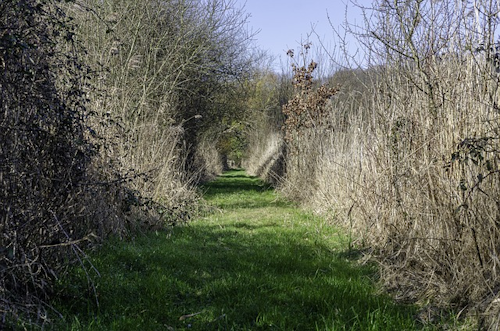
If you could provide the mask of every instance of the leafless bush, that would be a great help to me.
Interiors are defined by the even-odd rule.
[[[246,62],[245,51],[248,39],[243,28],[246,17],[231,1],[214,0],[205,2],[183,1],[125,1],[118,5],[113,1],[100,1],[86,0],[72,5],[68,10],[78,23],[78,33],[87,50],[85,58],[86,63],[101,69],[93,82],[99,92],[89,95],[91,109],[112,124],[101,128],[99,132],[110,145],[100,151],[101,165],[113,160],[113,169],[118,169],[118,173],[108,175],[135,179],[127,182],[127,187],[147,201],[164,206],[166,215],[182,206],[186,215],[199,199],[192,185],[218,167],[214,163],[221,162],[220,157],[215,157],[214,150],[198,151],[208,146],[202,140],[217,126],[222,126],[225,105],[217,102],[232,89],[227,80],[244,74]],[[136,202],[129,207],[137,209]]]
[[[2,71],[0,78],[0,183],[0,314],[0,328],[9,320],[15,320],[15,316],[22,315],[28,320],[42,324],[46,317],[43,303],[50,291],[51,285],[67,261],[81,257],[78,246],[94,240],[98,233],[100,217],[96,213],[107,214],[107,209],[95,210],[92,202],[101,192],[90,184],[94,180],[90,168],[95,149],[89,140],[90,135],[84,120],[89,113],[85,106],[84,88],[86,68],[75,55],[81,50],[74,41],[74,35],[68,19],[61,10],[57,1],[40,3],[33,1],[1,1],[0,6],[0,64]]]

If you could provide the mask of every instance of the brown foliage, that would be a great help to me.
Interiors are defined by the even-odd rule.
[[[285,117],[284,127],[285,133],[285,140],[290,146],[294,153],[295,146],[298,142],[297,137],[302,135],[304,130],[311,129],[317,129],[326,124],[326,120],[329,114],[329,110],[326,106],[331,97],[337,93],[338,89],[324,85],[314,88],[313,73],[318,64],[312,60],[307,67],[292,64],[293,72],[293,77],[292,82],[295,89],[295,95],[281,108]]]

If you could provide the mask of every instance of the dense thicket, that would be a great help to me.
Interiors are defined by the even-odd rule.
[[[90,238],[91,232],[99,227],[90,200],[97,197],[88,185],[90,181],[88,170],[95,149],[86,138],[84,119],[89,113],[85,107],[82,85],[86,71],[75,55],[79,50],[73,42],[73,36],[67,19],[57,6],[48,7],[35,1],[6,1],[0,2],[0,65],[2,72],[0,76],[0,307],[0,329],[7,313],[17,313],[37,307],[46,297],[52,283],[68,253],[77,242]],[[38,318],[43,318],[43,314],[34,314]]]

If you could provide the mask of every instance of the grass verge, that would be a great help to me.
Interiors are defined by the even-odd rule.
[[[183,226],[147,234],[130,241],[112,241],[90,257],[99,274],[91,285],[83,268],[76,268],[60,285],[60,296],[55,306],[65,318],[55,328],[70,330],[414,330],[419,328],[413,318],[414,312],[411,307],[399,306],[386,296],[377,293],[373,285],[374,267],[360,265],[346,257],[345,250],[347,239],[333,227],[321,219],[299,209],[279,197],[271,188],[255,178],[248,177],[243,171],[230,171],[203,188],[206,200],[215,207],[213,213]]]

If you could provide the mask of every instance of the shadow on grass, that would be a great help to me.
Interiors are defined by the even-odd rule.
[[[260,179],[256,177],[248,176],[241,170],[233,170],[223,174],[215,181],[202,185],[201,190],[206,200],[225,210],[246,209],[255,209],[269,207],[283,208],[293,206],[293,204],[277,197],[271,185],[265,183]]]
[[[241,197],[237,200],[227,201],[223,201],[215,203],[219,208],[223,208],[225,210],[237,210],[242,209],[253,210],[257,209],[273,207],[278,208],[291,208],[293,205],[286,201],[281,200],[277,199],[271,202],[265,199],[259,200],[249,200],[244,197]]]
[[[89,312],[102,318],[100,326],[112,329],[112,324],[121,327],[139,327],[145,330],[154,330],[166,325],[177,330],[189,329],[198,330],[325,330],[329,329],[362,330],[402,330],[406,327],[413,327],[409,309],[394,304],[387,298],[376,294],[371,286],[372,269],[368,267],[355,267],[346,260],[337,258],[327,246],[315,244],[304,244],[300,240],[288,238],[285,242],[276,242],[276,235],[262,226],[257,237],[242,231],[240,226],[221,230],[219,226],[200,226],[178,228],[169,240],[165,240],[167,233],[162,233],[139,238],[131,244],[117,242],[105,249],[96,260],[96,265],[102,276],[98,281],[99,307],[90,299],[81,300],[82,288],[76,287],[71,302],[80,301],[72,309],[72,313]],[[201,312],[188,319],[180,320],[181,316]],[[72,284],[87,284],[81,280],[73,280]],[[133,316],[133,321],[127,320],[124,316]]]
[[[61,285],[64,292],[59,305],[65,316],[73,316],[73,330],[95,330],[99,329],[118,330],[132,329],[153,330],[415,330],[411,308],[396,305],[387,297],[377,294],[372,283],[374,269],[368,266],[360,267],[354,264],[335,248],[333,244],[306,224],[305,218],[292,228],[283,226],[283,213],[270,211],[265,221],[250,218],[236,221],[222,215],[196,221],[188,226],[174,228],[173,232],[158,232],[139,237],[132,242],[112,241],[94,257],[94,264],[102,276],[95,281],[99,302],[81,293],[88,293],[86,277],[84,271],[76,272]],[[225,192],[224,200],[235,201],[245,197],[250,202],[261,199],[260,208],[272,206],[275,199],[268,188],[257,195],[261,182],[236,171],[226,174],[217,181],[206,186],[208,199],[217,199],[218,189]]]
[[[271,185],[265,183],[261,180],[259,178],[245,175],[244,171],[240,170],[232,170],[223,174],[215,181],[203,185],[202,190],[206,199],[210,200],[213,196],[223,194],[248,193],[272,191],[273,189]]]

